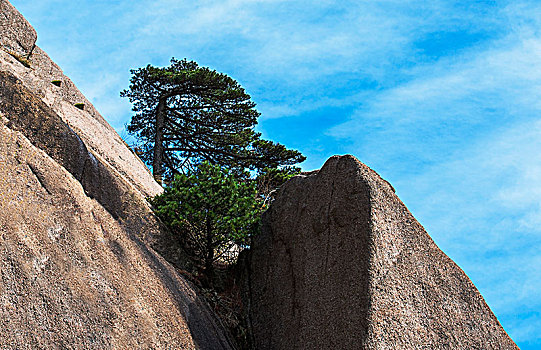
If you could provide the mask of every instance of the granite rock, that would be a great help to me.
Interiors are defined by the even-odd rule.
[[[0,3],[0,46],[2,49],[22,57],[27,57],[32,54],[37,38],[37,34],[34,29],[26,20],[8,1],[2,0]]]
[[[261,234],[255,238],[248,260],[248,279],[245,290],[254,345],[259,349],[517,349],[469,278],[454,262],[441,251],[396,195],[388,182],[352,156],[336,156],[329,159],[321,170],[292,178],[280,190],[274,202],[264,216]]]
[[[153,214],[145,198],[161,193],[161,189],[145,166],[77,88],[35,43],[36,32],[8,1],[0,0],[0,191],[0,349],[231,349],[232,345],[220,322],[196,289],[156,250],[160,250],[168,260],[181,264],[183,256],[170,250],[171,237]],[[74,104],[84,104],[82,110]]]

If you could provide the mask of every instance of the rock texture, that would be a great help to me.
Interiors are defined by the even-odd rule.
[[[0,46],[4,50],[18,55],[24,57],[28,57],[34,49],[37,38],[37,33],[18,11],[7,1],[2,0],[0,3],[0,31],[1,35],[0,42]]]
[[[328,160],[322,170],[295,177],[283,186],[263,220],[262,233],[255,239],[249,260],[249,277],[247,285],[247,301],[255,348],[263,349],[517,349],[470,280],[458,266],[440,250],[395,194],[391,186],[372,170],[351,156],[335,156]]]
[[[216,317],[192,286],[179,275],[175,269],[151,248],[166,244],[164,233],[145,200],[146,196],[154,195],[162,191],[144,165],[61,71],[35,43],[37,34],[21,15],[5,0],[0,0],[0,164],[0,349],[231,349],[230,344]],[[84,104],[83,109],[76,107],[80,103]]]

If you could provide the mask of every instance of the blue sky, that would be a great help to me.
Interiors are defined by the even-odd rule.
[[[266,137],[298,149],[308,157],[304,170],[318,169],[330,155],[352,153],[392,183],[397,193],[442,249],[463,268],[481,292],[506,330],[522,349],[541,349],[541,114],[541,3],[534,1],[434,1],[383,0],[379,1],[231,0],[212,1],[146,0],[11,0],[38,31],[38,44],[60,65],[121,135],[126,136],[122,126],[130,119],[130,104],[119,97],[119,91],[129,86],[130,69],[148,64],[167,65],[170,57],[187,58],[228,74],[240,82],[252,96],[262,114],[259,128]]]

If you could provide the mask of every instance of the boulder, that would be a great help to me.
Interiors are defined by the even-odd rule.
[[[270,208],[264,215],[261,234],[255,238],[248,260],[248,276],[245,290],[250,324],[256,349],[517,349],[466,274],[441,251],[396,195],[388,182],[352,156],[336,156],[329,159],[321,170],[294,177],[282,187]]]
[[[45,152],[31,143],[24,135],[0,123],[0,241],[0,349],[49,349],[53,348],[90,349],[231,349],[227,339],[210,309],[199,297],[193,287],[178,274],[175,269],[136,236],[128,233],[116,219],[98,202],[88,196],[78,180]]]

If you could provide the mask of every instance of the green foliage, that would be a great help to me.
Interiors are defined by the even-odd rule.
[[[228,76],[205,67],[200,67],[195,61],[179,60],[172,58],[170,66],[161,68],[149,65],[132,71],[131,83],[129,89],[122,91],[120,96],[127,97],[133,104],[134,114],[126,129],[139,140],[143,160],[153,166],[153,170],[159,181],[162,174],[171,179],[175,173],[188,171],[204,161],[232,170],[241,175],[247,170],[258,171],[265,168],[273,168],[292,165],[304,161],[305,157],[298,151],[288,149],[280,144],[261,139],[261,134],[254,131],[259,113],[250,97],[238,83]]]
[[[235,244],[239,246],[248,245],[250,236],[257,230],[261,209],[257,199],[257,191],[254,182],[240,182],[229,172],[208,162],[203,162],[194,170],[186,174],[177,175],[162,195],[156,197],[152,202],[158,216],[179,236],[191,255],[200,265],[204,266],[208,277],[212,278],[213,264],[217,261],[227,258]]]
[[[158,216],[177,236],[181,244],[203,273],[201,282],[212,290],[216,296],[215,306],[219,314],[223,315],[238,336],[246,342],[247,337],[242,322],[240,295],[218,296],[215,292],[220,289],[222,269],[214,269],[218,262],[233,262],[237,256],[235,248],[248,246],[252,235],[259,229],[260,214],[273,199],[277,188],[301,170],[294,165],[306,159],[301,153],[278,143],[262,139],[262,135],[254,130],[259,114],[252,99],[237,82],[228,76],[205,67],[200,67],[195,61],[177,60],[173,58],[169,67],[148,66],[133,70],[129,88],[121,92],[121,96],[128,98],[133,105],[134,114],[126,129],[139,140],[133,149],[152,169],[156,180],[161,183],[165,176],[165,192],[151,201]]]

